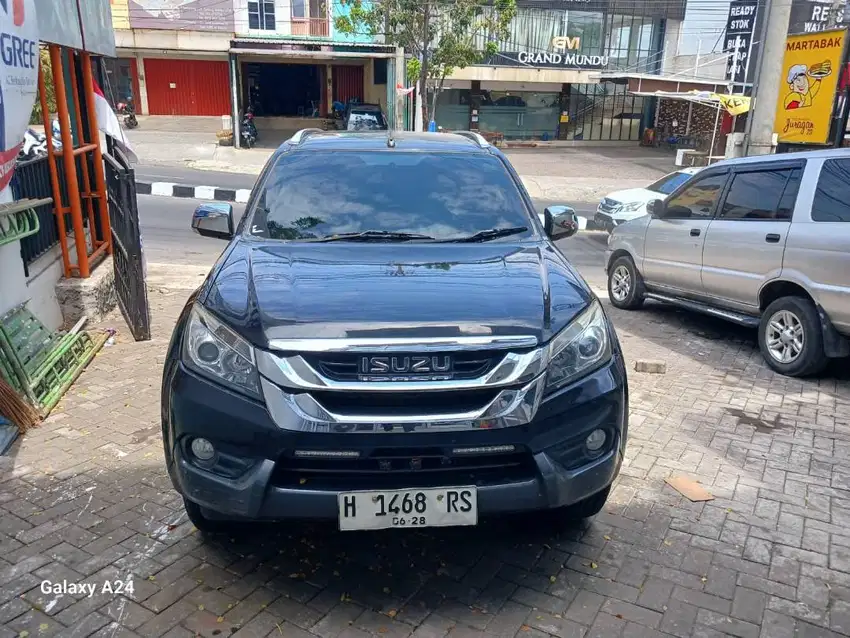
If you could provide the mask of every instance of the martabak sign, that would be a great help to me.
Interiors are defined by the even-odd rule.
[[[2,67],[0,78],[0,192],[7,187],[11,179],[24,134],[28,124],[37,93],[39,58],[38,31],[34,0],[0,0],[0,63]]]

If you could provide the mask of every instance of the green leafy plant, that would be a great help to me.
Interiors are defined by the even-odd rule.
[[[336,17],[335,26],[338,31],[351,35],[366,34],[373,37],[382,35],[386,43],[403,48],[409,57],[406,66],[407,79],[412,83],[419,82],[424,89],[430,93],[431,101],[423,100],[422,108],[424,121],[430,121],[435,113],[437,97],[443,88],[446,78],[455,71],[477,63],[498,51],[498,42],[508,37],[510,24],[516,14],[516,0],[373,0],[349,0],[350,12]]]
[[[57,109],[52,69],[50,62],[49,54],[46,49],[40,49],[40,56],[41,68],[44,75],[44,81],[48,108],[51,113],[55,113]],[[30,118],[30,124],[43,124],[44,120],[42,113],[40,98],[37,95]]]

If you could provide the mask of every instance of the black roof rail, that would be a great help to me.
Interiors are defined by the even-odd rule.
[[[465,137],[476,143],[480,148],[486,148],[490,146],[489,142],[479,133],[472,131],[452,131],[452,133]]]
[[[304,141],[308,137],[316,133],[324,133],[323,129],[315,128],[306,128],[298,131],[288,140],[292,145],[297,145]]]

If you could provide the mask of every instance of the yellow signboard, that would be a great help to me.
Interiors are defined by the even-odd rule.
[[[748,112],[750,108],[750,97],[739,95],[714,94],[714,95],[729,114],[735,116]]]
[[[111,11],[112,15],[112,24],[114,29],[130,29],[128,0],[110,0]]]
[[[828,142],[836,88],[840,73],[846,33],[843,29],[791,36],[787,37],[783,67],[783,75],[775,118],[775,130],[781,143],[824,144]]]

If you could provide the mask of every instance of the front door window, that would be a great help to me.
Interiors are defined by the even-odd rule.
[[[718,200],[728,176],[724,173],[694,179],[685,189],[668,199],[665,208],[664,219],[707,219],[712,216]]]

